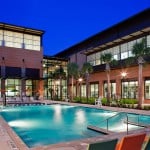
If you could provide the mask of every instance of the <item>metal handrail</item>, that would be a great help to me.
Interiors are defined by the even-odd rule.
[[[101,122],[101,123],[106,122],[107,124],[107,129],[106,129],[108,133],[109,127],[109,120],[115,117],[120,115],[125,114],[125,116],[127,124],[127,135],[129,132],[129,123],[130,125],[129,120],[129,115],[128,117],[129,114],[125,112],[122,112],[118,113],[102,121]],[[140,126],[140,114],[135,114],[138,115],[137,118],[137,126]]]
[[[106,122],[107,122],[107,132],[108,130],[108,126],[109,128],[108,124],[109,120],[115,117],[124,113],[126,112],[121,112],[119,113],[118,113],[102,121],[101,122],[101,123]]]

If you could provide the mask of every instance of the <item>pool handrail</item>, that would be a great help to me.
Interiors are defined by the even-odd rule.
[[[109,128],[108,123],[110,119],[111,119],[117,116],[125,113],[126,112],[122,112],[118,113],[100,122],[101,123],[106,122],[107,124],[107,128],[106,129],[108,133],[109,129],[108,131]]]
[[[107,128],[106,129],[108,133],[109,131],[109,120],[117,116],[125,114],[126,119],[124,119],[124,123],[128,124],[127,125],[127,131],[126,131],[128,135],[129,130],[128,125],[131,124],[138,126],[140,126],[146,128],[149,126],[142,124],[140,124],[140,118],[139,118],[141,114],[136,114],[138,118],[137,124],[136,122],[133,122],[129,121],[129,114],[131,113],[121,112],[119,113],[118,113],[100,122],[100,124],[104,122],[108,123],[107,124]]]

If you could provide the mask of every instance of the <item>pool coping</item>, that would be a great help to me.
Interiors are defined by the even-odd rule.
[[[43,146],[39,146],[31,148],[28,147],[22,140],[13,130],[8,124],[1,116],[0,119],[0,123],[2,127],[6,132],[11,140],[11,145],[9,141],[8,148],[9,146],[10,150],[47,150],[61,150],[63,147],[63,150],[82,150],[87,149],[88,144],[94,142],[103,140],[107,139],[122,138],[125,134],[126,136],[126,132],[115,133],[115,132],[108,135],[99,136],[95,137],[82,139],[80,140],[76,140],[68,142],[64,142],[56,144],[54,144]],[[53,104],[64,104],[76,106],[80,106],[92,108],[102,109],[114,111],[124,112],[140,114],[146,115],[150,115],[150,111],[140,110],[131,109],[114,107],[110,107],[104,106],[100,107],[93,105],[83,104],[66,102],[58,101],[53,101],[48,100],[44,101],[41,101],[42,105],[44,102],[46,105]],[[129,134],[135,133],[140,132],[138,133],[144,132],[150,135],[150,127],[146,128],[148,129],[140,129],[132,131],[129,132]],[[1,138],[1,134],[0,136]]]

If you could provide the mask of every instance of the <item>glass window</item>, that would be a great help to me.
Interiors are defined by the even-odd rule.
[[[19,79],[6,79],[5,85],[6,89],[6,96],[9,97],[13,97],[17,95],[18,96],[19,95],[21,90],[20,81]]]
[[[121,59],[124,59],[128,58],[128,52],[122,52],[121,55]]]
[[[137,90],[138,82],[136,81],[129,81],[127,82],[122,82],[122,98],[132,98],[136,99],[137,97]]]
[[[84,85],[81,85],[81,97],[86,97],[86,85],[82,84]]]
[[[146,80],[145,83],[145,97],[146,99],[150,99],[150,80]]]
[[[21,33],[19,33],[11,31],[4,31],[4,36],[5,46],[12,47],[21,48],[22,47],[23,39],[23,34]]]
[[[128,58],[128,52],[127,43],[123,44],[121,44],[121,59],[125,59]]]
[[[40,48],[40,36],[36,36],[27,34],[24,34],[24,39],[25,49],[38,50],[39,52]]]
[[[148,35],[147,38],[147,47],[150,47],[150,35]]]
[[[95,64],[95,54],[90,54],[92,55],[87,56],[87,60],[90,64],[94,66]]]
[[[26,96],[32,96],[32,80],[26,80],[26,94],[25,92]]]
[[[116,60],[119,60],[120,58],[120,53],[119,46],[115,46],[117,47],[113,47],[112,54],[113,54],[113,58]]]
[[[99,90],[98,85],[100,84],[96,83],[92,83],[94,84],[90,84],[90,97],[98,97],[99,95],[99,91],[98,88]]]
[[[137,43],[140,43],[142,41],[143,37],[138,39],[137,38]]]
[[[116,95],[116,83],[114,82],[110,82],[111,92],[110,90],[111,94],[111,98],[112,97]],[[104,82],[104,88],[103,86],[104,94],[104,95],[102,96],[107,97],[108,88],[107,84],[108,86],[107,82]]]
[[[99,52],[95,54],[96,59],[95,64],[95,65],[99,65],[100,63],[100,52]]]

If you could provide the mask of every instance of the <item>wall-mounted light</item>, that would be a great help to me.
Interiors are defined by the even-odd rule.
[[[124,79],[127,75],[127,72],[122,72],[121,75]]]

